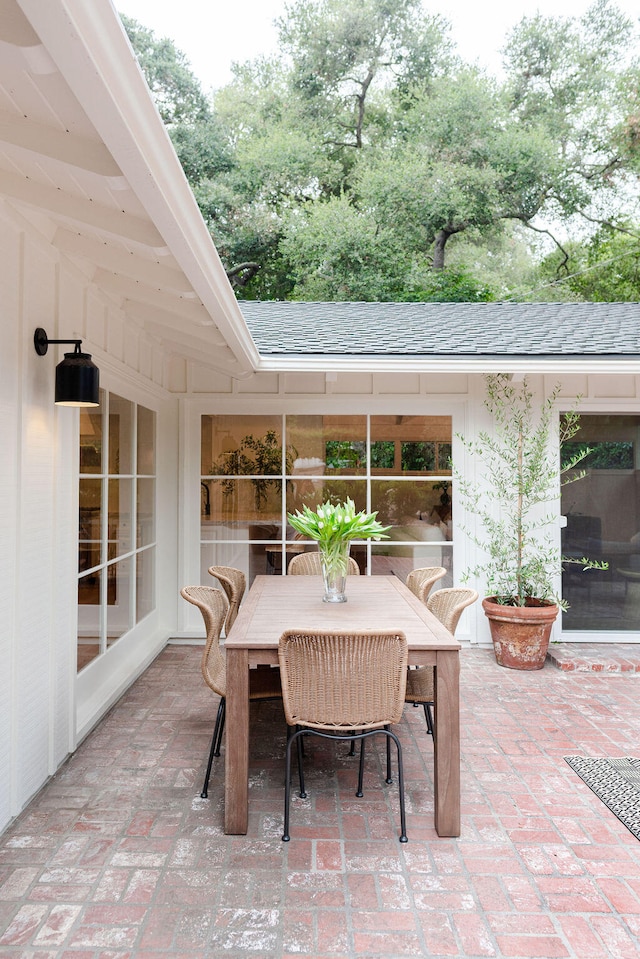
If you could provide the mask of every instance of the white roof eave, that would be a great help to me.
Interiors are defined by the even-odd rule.
[[[429,356],[413,355],[409,356],[393,355],[384,356],[364,355],[270,355],[261,357],[258,368],[259,372],[376,372],[459,373],[476,374],[508,372],[563,374],[640,374],[640,356],[609,355],[593,356],[528,356],[502,355],[465,357],[449,355]]]
[[[215,320],[236,360],[234,376],[246,376],[258,367],[260,359],[221,262],[134,55],[115,9],[109,0],[16,0],[106,146],[206,309]]]

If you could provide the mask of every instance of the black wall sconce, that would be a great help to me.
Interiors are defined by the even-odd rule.
[[[93,364],[90,354],[81,352],[81,340],[49,339],[43,328],[36,328],[34,335],[34,345],[37,355],[44,356],[47,352],[49,344],[75,344],[74,352],[64,353],[64,359],[56,366],[55,395],[55,404],[64,406],[87,407],[99,406],[99,369]]]

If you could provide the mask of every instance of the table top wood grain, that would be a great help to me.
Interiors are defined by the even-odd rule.
[[[242,605],[238,616],[225,642],[226,648],[266,649],[277,646],[280,635],[287,629],[336,631],[389,630],[397,629],[405,633],[410,650],[460,650],[460,644],[396,576],[350,576],[347,580],[347,603],[333,604],[323,602],[323,585],[320,576],[257,576]]]

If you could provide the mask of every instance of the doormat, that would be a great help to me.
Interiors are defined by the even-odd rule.
[[[632,758],[588,758],[576,756],[565,757],[565,760],[577,774],[598,797],[630,831],[636,838],[640,840],[640,759]]]

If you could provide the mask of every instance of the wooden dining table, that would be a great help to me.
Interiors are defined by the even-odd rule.
[[[407,636],[410,665],[434,665],[435,669],[436,733],[434,737],[434,818],[436,833],[444,838],[460,835],[459,643],[396,576],[350,576],[347,580],[347,603],[324,603],[322,581],[320,576],[260,576],[256,577],[240,609],[238,616],[225,641],[226,663],[225,833],[246,834],[248,826],[249,712],[249,670],[260,665],[278,665],[278,638],[287,629],[334,631],[401,630]]]

